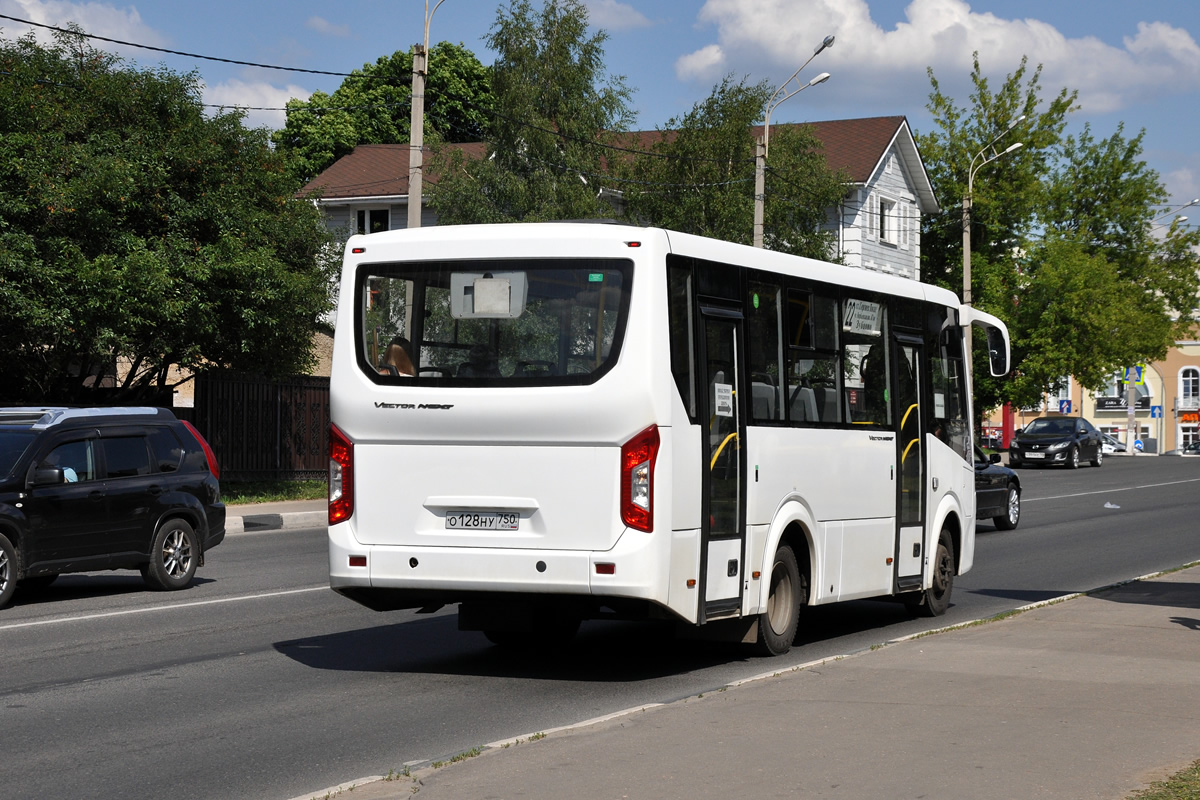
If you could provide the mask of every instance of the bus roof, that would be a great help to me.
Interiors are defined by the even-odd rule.
[[[894,296],[920,299],[956,308],[961,302],[956,294],[940,287],[895,275],[889,275],[858,267],[852,267],[700,236],[657,228],[641,227],[618,222],[598,221],[594,222],[550,222],[438,226],[416,229],[402,229],[352,236],[345,245],[348,256],[354,247],[368,247],[374,243],[386,244],[448,241],[528,241],[532,239],[572,241],[589,240],[628,241],[633,231],[641,241],[659,237],[665,250],[677,254],[809,279],[842,286],[851,286]]]

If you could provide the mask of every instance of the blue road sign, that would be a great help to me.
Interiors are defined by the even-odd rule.
[[[1141,452],[1144,450],[1144,442],[1140,439],[1136,439],[1134,442],[1134,447],[1136,451]]]
[[[1059,400],[1059,414],[1070,414],[1072,410],[1072,404],[1070,400]]]
[[[1162,405],[1152,405],[1150,408],[1150,414],[1151,418],[1163,418],[1164,414],[1164,409]]]
[[[1144,385],[1144,365],[1138,365],[1131,367],[1126,367],[1124,378],[1124,383],[1128,384],[1132,383],[1136,385]]]

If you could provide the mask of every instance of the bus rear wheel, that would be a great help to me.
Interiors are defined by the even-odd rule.
[[[776,552],[769,579],[767,606],[758,618],[758,636],[756,648],[760,654],[770,656],[783,655],[790,650],[798,627],[800,607],[807,602],[807,575],[801,575],[793,549],[787,545],[781,545]]]

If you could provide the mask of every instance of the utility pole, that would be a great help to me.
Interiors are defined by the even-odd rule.
[[[407,228],[417,228],[421,227],[422,199],[424,94],[427,59],[426,47],[420,43],[413,46],[413,65],[411,101],[408,210]]]
[[[764,137],[759,137],[756,143],[755,160],[755,174],[753,236],[753,247],[763,248],[764,212],[766,144]]]
[[[1135,381],[1131,379],[1130,370],[1127,369],[1125,377],[1126,385],[1127,420],[1126,453],[1130,455],[1137,455],[1137,451],[1134,445],[1135,440],[1140,437],[1137,427],[1136,413],[1137,393]],[[1136,373],[1137,368],[1135,367],[1131,370]]]
[[[410,129],[408,228],[419,228],[421,224],[422,205],[424,100],[427,72],[429,41],[429,29],[432,16],[445,0],[438,0],[433,9],[429,10],[429,0],[425,1],[424,42],[413,46],[413,56]]]

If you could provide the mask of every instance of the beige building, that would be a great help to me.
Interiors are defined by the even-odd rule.
[[[1146,451],[1159,453],[1184,446],[1200,439],[1200,339],[1178,341],[1163,360],[1144,365],[1142,385],[1134,384],[1137,395],[1135,411],[1136,436],[1144,442]],[[1057,395],[1046,395],[1041,405],[1013,411],[1014,429],[1018,430],[1035,417],[1065,415],[1085,417],[1100,429],[1124,442],[1129,427],[1125,375],[1114,375],[1107,385],[1098,391],[1087,391],[1071,378]],[[1003,410],[997,410],[984,421],[987,431],[1000,431],[1003,419]]]

